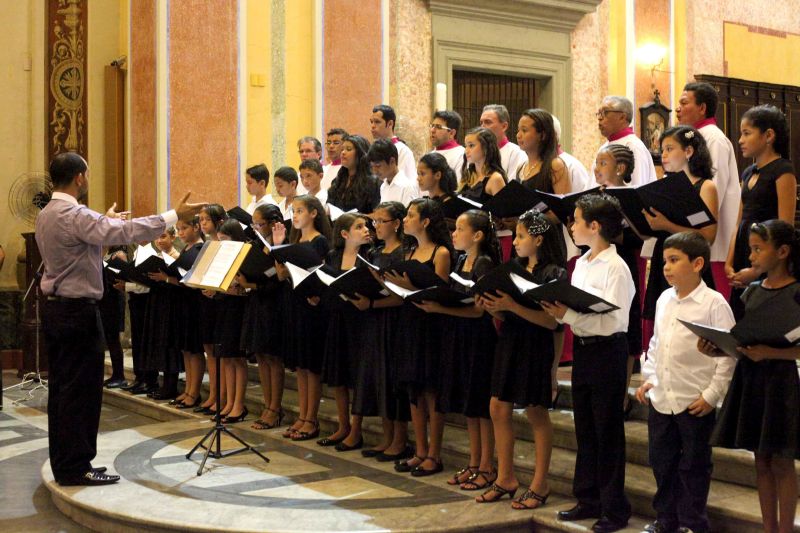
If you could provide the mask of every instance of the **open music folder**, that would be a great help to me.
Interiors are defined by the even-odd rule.
[[[223,292],[227,291],[234,279],[251,248],[251,244],[235,241],[206,241],[188,273],[180,281],[190,287]]]
[[[528,210],[540,203],[539,196],[536,192],[524,186],[519,182],[515,180],[511,180],[498,192],[483,204],[483,210],[487,211],[499,218],[505,218],[518,217]]]
[[[540,212],[552,211],[555,216],[565,225],[569,220],[574,218],[575,205],[578,199],[588,194],[597,194],[600,190],[600,186],[582,191],[578,191],[565,194],[554,194],[536,190],[539,199],[535,206]]]

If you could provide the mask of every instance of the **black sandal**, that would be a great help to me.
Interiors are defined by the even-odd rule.
[[[292,426],[294,425],[290,426],[283,432],[282,437],[288,439],[292,438],[295,434],[299,432],[299,428],[295,428]],[[305,422],[307,421],[303,419],[299,419],[296,421]]]
[[[447,484],[453,486],[460,485],[469,481],[479,470],[479,465],[477,466],[468,466],[463,468],[454,474],[451,479],[447,480]],[[464,481],[460,481],[460,478],[467,473],[471,475]]]
[[[297,431],[290,437],[292,441],[298,442],[301,441],[305,441],[314,439],[319,436],[320,430],[319,422],[317,421],[306,420],[305,422],[313,423],[314,428],[311,432],[305,431]]]
[[[501,500],[504,495],[509,495],[509,499],[513,499],[519,487],[517,487],[512,490],[506,489],[500,486],[495,482],[491,487],[476,499],[476,503],[493,503]],[[486,495],[492,492],[498,493],[496,497],[492,499],[488,499]]]
[[[258,430],[265,430],[277,428],[281,425],[284,415],[284,411],[282,410],[276,411],[270,408],[265,408],[266,410],[277,415],[277,421],[271,424],[260,418],[255,420],[251,427],[252,428]]]
[[[531,489],[527,489],[520,497],[513,500],[511,507],[515,510],[531,510],[539,508],[545,505],[550,493],[543,496],[538,494]],[[523,502],[532,499],[539,503],[535,505],[528,505]]]
[[[420,462],[420,464],[426,459],[417,455],[414,455],[412,458],[407,460],[396,463],[393,469],[398,472],[405,473],[410,472],[420,465],[410,465],[409,462],[417,458]]]
[[[497,473],[493,471],[482,471],[478,470],[465,482],[460,485],[460,490],[472,491],[484,489],[491,485],[497,478]],[[484,483],[480,485],[477,482],[479,478],[483,479]]]

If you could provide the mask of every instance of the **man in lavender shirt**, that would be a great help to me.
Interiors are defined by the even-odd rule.
[[[102,263],[103,247],[151,240],[157,237],[178,220],[192,218],[205,204],[187,204],[188,193],[175,209],[162,214],[127,220],[127,213],[114,212],[116,204],[103,216],[78,203],[86,198],[88,191],[88,164],[76,153],[61,153],[52,160],[49,168],[54,190],[51,200],[38,216],[36,222],[36,240],[43,259],[44,270],[41,280],[41,290],[44,296],[42,324],[49,360],[48,426],[51,467],[56,481],[61,485],[103,485],[118,482],[119,476],[105,474],[106,467],[93,468],[90,461],[96,456],[96,442],[101,408],[104,354],[104,337],[97,303],[103,295]]]

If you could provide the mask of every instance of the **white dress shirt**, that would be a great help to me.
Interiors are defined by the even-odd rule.
[[[421,197],[417,182],[405,176],[399,169],[396,175],[392,178],[391,183],[387,180],[383,180],[380,187],[380,198],[381,202],[396,201],[401,203],[407,207],[412,200]]]
[[[561,152],[558,157],[560,157],[567,169],[570,178],[571,192],[578,192],[586,190],[588,185],[591,181],[590,177],[586,168],[579,160],[569,153]]]
[[[465,151],[464,147],[460,145],[457,145],[451,148],[433,150],[432,153],[437,153],[445,157],[450,167],[454,172],[459,183],[461,181],[464,163],[464,155]],[[416,177],[416,173],[412,175]]]
[[[417,165],[412,151],[406,144],[394,137],[392,140],[398,152],[398,162],[397,160],[399,171],[407,176],[417,176]]]
[[[590,261],[591,249],[577,260],[571,281],[572,285],[616,305],[619,309],[601,314],[594,313],[586,314],[569,309],[559,322],[570,324],[574,334],[579,337],[596,336],[609,336],[616,333],[627,333],[630,307],[635,291],[635,285],[628,267],[622,258],[617,254],[615,244],[611,245]]]
[[[598,152],[610,144],[620,144],[630,148],[634,155],[634,168],[632,173],[630,185],[635,187],[649,183],[656,180],[657,176],[651,153],[640,139],[634,134],[630,134],[613,141],[606,141],[598,150]],[[598,185],[594,177],[594,162],[590,176],[593,187]]]
[[[315,194],[312,194],[312,196],[316,197],[320,202],[323,206],[327,203],[328,197],[328,190],[324,188],[321,186],[320,190]]]
[[[321,190],[326,191],[329,189],[338,172],[341,167],[341,162],[336,163],[338,164],[330,163],[323,166],[323,177],[321,181]]]
[[[259,205],[270,204],[277,205],[271,194],[267,194],[258,199],[253,196],[253,200],[249,203],[245,209],[245,211],[251,215],[253,214],[255,210]]]
[[[525,152],[517,145],[509,141],[507,141],[503,146],[499,148],[501,159],[501,165],[505,171],[508,179],[511,180],[516,180],[519,169],[528,162],[528,158]]]
[[[661,414],[680,414],[701,395],[709,405],[715,406],[725,397],[736,363],[735,359],[729,356],[709,357],[698,351],[696,335],[677,320],[682,320],[725,329],[730,329],[735,323],[732,311],[722,295],[711,289],[702,281],[699,286],[681,300],[674,287],[664,291],[657,301],[654,330],[646,356],[642,356],[642,377],[654,387],[648,392],[653,406]]]
[[[718,197],[718,208],[717,235],[711,247],[711,261],[718,262],[723,262],[727,259],[728,249],[732,236],[736,232],[739,208],[741,201],[741,190],[737,165],[733,146],[731,142],[715,124],[708,124],[699,129],[707,144],[710,153],[715,174],[713,180],[717,189]]]

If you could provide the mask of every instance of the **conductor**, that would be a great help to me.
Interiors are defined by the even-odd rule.
[[[103,216],[78,202],[87,198],[89,183],[88,163],[80,156],[72,152],[59,154],[51,161],[49,170],[54,190],[51,200],[36,219],[36,241],[43,260],[44,269],[41,281],[41,290],[43,294],[42,323],[50,370],[48,405],[49,447],[51,467],[55,480],[61,485],[103,485],[118,482],[119,476],[105,474],[106,467],[93,468],[91,462],[96,455],[96,444],[101,408],[104,359],[104,337],[97,303],[103,295],[102,258],[104,246],[127,244],[156,238],[179,219],[190,219],[206,204],[187,204],[188,192],[175,209],[161,214],[127,220],[127,213],[115,213],[116,203]]]

